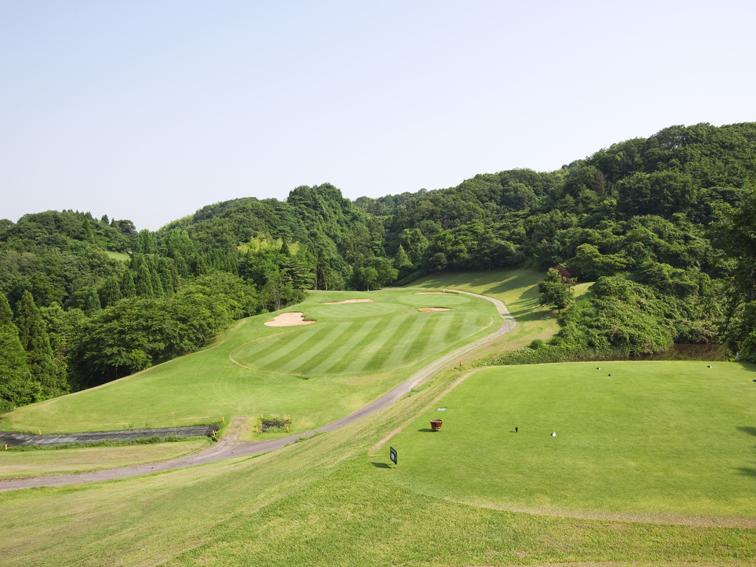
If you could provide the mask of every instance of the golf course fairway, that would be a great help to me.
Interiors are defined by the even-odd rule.
[[[400,465],[390,472],[393,482],[424,494],[478,506],[561,515],[565,513],[600,515],[605,512],[665,516],[748,518],[756,526],[756,492],[754,488],[754,441],[756,418],[756,387],[753,370],[737,363],[673,362],[656,361],[547,364],[488,368],[476,371],[411,423],[391,443],[400,454]],[[438,418],[444,419],[441,431],[431,433],[429,421]]]
[[[285,309],[282,313],[302,313],[302,320],[310,324],[279,327],[270,325],[282,312],[263,314],[240,321],[210,347],[102,386],[27,406],[0,417],[0,430],[46,432],[107,430],[227,422],[231,416],[245,416],[253,420],[269,416],[289,419],[289,432],[303,431],[343,416],[373,400],[416,370],[450,351],[498,329],[502,321],[494,306],[486,301],[457,293],[429,293],[427,289],[404,288],[369,292],[309,292],[303,302]]]

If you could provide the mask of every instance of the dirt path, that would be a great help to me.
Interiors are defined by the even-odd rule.
[[[244,417],[234,417],[225,436],[211,447],[197,453],[160,462],[127,466],[90,472],[0,481],[0,491],[39,487],[54,487],[120,479],[210,463],[230,458],[248,456],[273,451],[318,434],[338,430],[362,418],[387,408],[437,372],[472,351],[485,346],[512,330],[516,324],[503,302],[490,297],[463,291],[452,291],[485,300],[493,304],[504,321],[496,331],[478,340],[463,346],[430,363],[383,395],[349,415],[312,430],[266,441],[238,441],[246,422]]]

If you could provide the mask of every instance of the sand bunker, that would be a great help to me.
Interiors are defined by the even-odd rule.
[[[316,321],[306,320],[305,321],[303,312],[286,312],[288,313],[283,313],[277,316],[273,319],[264,323],[267,327],[285,327],[307,325],[314,323]]]
[[[441,307],[420,307],[417,311],[424,312],[442,312],[451,310],[449,308]]]
[[[351,299],[339,301],[331,302],[326,302],[323,304],[328,305],[353,304],[356,303],[372,303],[374,300],[367,298],[358,298],[354,299]]]

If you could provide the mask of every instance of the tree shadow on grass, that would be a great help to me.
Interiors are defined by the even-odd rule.
[[[738,473],[745,476],[756,477],[756,468],[750,467],[740,467],[736,469],[736,470],[740,472]]]
[[[756,436],[756,427],[752,426],[738,426],[737,429],[742,432],[746,433],[753,436]]]

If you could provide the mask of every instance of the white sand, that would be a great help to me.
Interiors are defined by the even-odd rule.
[[[374,301],[368,298],[357,298],[355,299],[351,299],[333,302],[326,302],[323,304],[328,305],[352,304],[357,303],[371,303]]]
[[[451,310],[449,308],[441,307],[420,307],[417,311],[424,312],[442,312]]]
[[[305,320],[302,312],[289,312],[280,314],[273,319],[264,323],[267,327],[285,327],[305,325],[313,324],[316,321]]]

